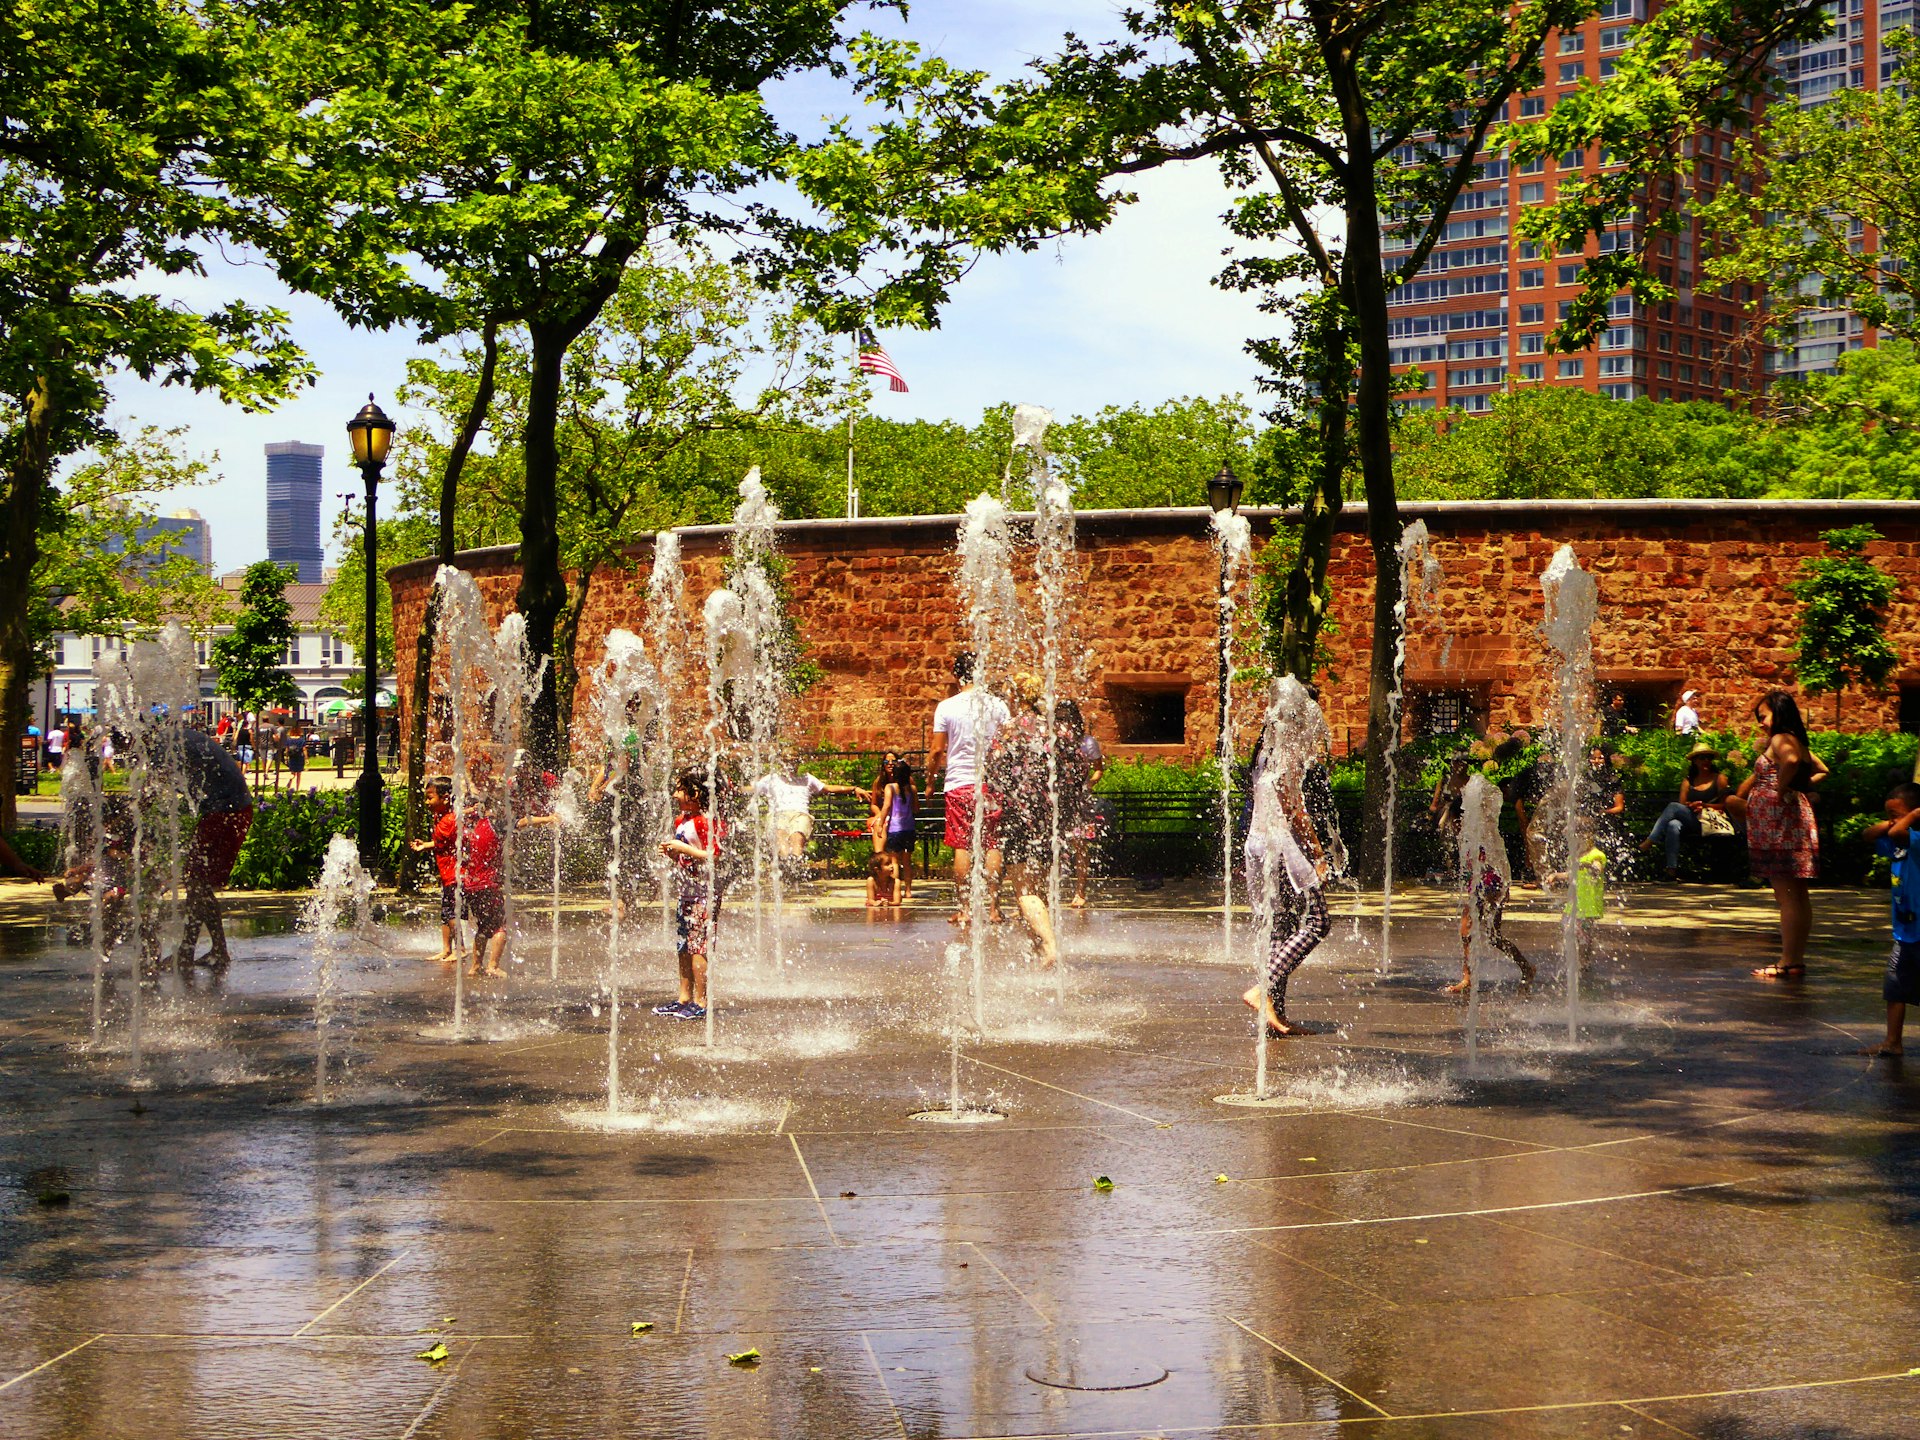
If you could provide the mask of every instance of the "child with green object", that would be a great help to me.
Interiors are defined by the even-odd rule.
[[[1593,956],[1595,935],[1599,922],[1605,917],[1605,886],[1608,858],[1604,850],[1596,844],[1592,844],[1578,857],[1574,881],[1577,943],[1579,964],[1583,971],[1589,967]],[[1581,837],[1591,841],[1591,834]]]

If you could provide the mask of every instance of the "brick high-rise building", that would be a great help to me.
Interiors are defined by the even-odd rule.
[[[1491,155],[1455,204],[1443,238],[1417,277],[1390,295],[1392,356],[1396,371],[1417,365],[1428,375],[1428,388],[1405,403],[1417,408],[1448,406],[1483,411],[1501,388],[1541,384],[1569,386],[1621,399],[1720,400],[1729,392],[1758,392],[1766,382],[1765,355],[1743,306],[1751,292],[1729,295],[1696,289],[1700,242],[1697,223],[1653,241],[1649,264],[1677,290],[1675,300],[1646,307],[1623,295],[1612,300],[1613,322],[1589,350],[1572,356],[1549,353],[1546,339],[1581,288],[1584,258],[1640,244],[1648,220],[1644,208],[1588,244],[1585,256],[1543,256],[1537,243],[1517,239],[1517,219],[1526,208],[1548,202],[1565,177],[1595,174],[1612,162],[1601,154],[1577,151],[1518,167]],[[1542,87],[1513,97],[1508,114],[1521,120],[1545,115],[1562,96],[1609,75],[1635,24],[1646,17],[1648,0],[1603,0],[1596,15],[1576,29],[1549,34]],[[1730,183],[1734,134],[1714,129],[1688,142],[1689,186],[1704,199],[1719,184]],[[1651,205],[1685,204],[1683,190],[1670,180],[1656,183]],[[1388,245],[1387,259],[1407,248]]]

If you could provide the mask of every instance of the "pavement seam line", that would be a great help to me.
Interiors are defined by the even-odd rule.
[[[681,1334],[689,1296],[691,1279],[695,1257],[695,1247],[689,1246],[676,1312],[674,1327],[674,1334]]]
[[[1014,1070],[967,1054],[964,1058],[970,1063],[989,1068],[1039,1086],[1157,1125],[1164,1123],[1156,1117],[1119,1105],[1061,1087]]]
[[[1638,1417],[1656,1424],[1666,1430],[1685,1437],[1689,1440],[1703,1440],[1694,1432],[1685,1430],[1643,1410],[1629,1402],[1618,1402],[1618,1407]]]
[[[797,1137],[789,1133],[787,1137],[790,1142],[794,1155],[800,1166],[825,1228],[834,1247],[841,1248],[843,1244],[835,1231],[803,1154]]]
[[[1013,1281],[997,1263],[975,1241],[967,1241],[966,1245],[1037,1315],[1044,1324],[1051,1328],[1053,1323],[1051,1319],[1025,1291]]]
[[[898,1407],[894,1400],[883,1368],[872,1345],[870,1332],[862,1329],[861,1336],[865,1348],[880,1384],[890,1412],[903,1440],[908,1440],[909,1433]]]
[[[93,1344],[104,1337],[103,1332],[92,1335],[84,1341],[24,1372],[15,1376],[0,1384],[0,1392],[3,1392]]]
[[[1909,1380],[1913,1378],[1907,1370],[1833,1379],[1792,1382],[1715,1391],[1626,1397],[1621,1399],[1576,1401],[1476,1410],[1443,1411],[1395,1416],[1400,1420],[1435,1420],[1563,1411],[1610,1406],[1641,1405],[1697,1400],[1727,1399],[1741,1396],[1782,1393],[1865,1384],[1891,1380]]]
[[[398,1252],[376,1271],[316,1315],[311,1320],[294,1332],[292,1338],[303,1338],[316,1325],[341,1306],[345,1304],[381,1277],[411,1251],[403,1250]]]
[[[468,1345],[461,1355],[459,1360],[429,1397],[421,1410],[401,1435],[400,1440],[410,1440],[418,1433],[421,1426],[434,1412],[449,1389],[457,1380],[467,1361],[483,1342],[475,1338]]]
[[[1713,1182],[1651,1191],[1608,1195],[1569,1200],[1450,1212],[1374,1217],[1357,1217],[1326,1221],[1309,1221],[1267,1226],[1222,1227],[1214,1229],[1170,1233],[1201,1234],[1250,1234],[1298,1230],[1365,1226],[1465,1218],[1567,1208],[1689,1193],[1729,1187],[1745,1183],[1744,1179]]]
[[[1255,1330],[1236,1317],[1228,1315],[1227,1319],[1238,1328],[1299,1366],[1367,1407],[1383,1418],[1390,1419],[1397,1418],[1383,1407],[1297,1356],[1277,1342]]]

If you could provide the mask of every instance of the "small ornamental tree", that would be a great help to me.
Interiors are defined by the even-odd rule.
[[[1897,583],[1863,553],[1868,543],[1883,538],[1869,525],[1824,531],[1821,538],[1832,554],[1804,560],[1790,590],[1801,603],[1796,670],[1799,685],[1808,695],[1835,694],[1835,728],[1839,729],[1842,692],[1850,686],[1882,687],[1899,658],[1885,635],[1886,609],[1893,597]]]
[[[231,698],[239,710],[259,712],[275,705],[293,705],[299,696],[291,676],[282,668],[289,643],[296,635],[290,604],[283,591],[297,576],[297,568],[264,560],[247,567],[240,594],[240,610],[232,632],[214,641],[211,659],[217,671],[219,692]]]

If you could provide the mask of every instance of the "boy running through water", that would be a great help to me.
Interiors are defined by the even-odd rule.
[[[499,871],[500,841],[491,820],[480,810],[469,811],[462,844],[461,827],[451,802],[452,782],[444,776],[428,780],[426,798],[434,822],[430,838],[412,841],[414,851],[433,851],[441,885],[442,950],[432,958],[441,963],[457,963],[456,928],[459,918],[472,918],[476,927],[470,974],[494,976],[506,974],[499,963],[505,951],[504,904]]]
[[[1920,819],[1920,785],[1905,782],[1895,787],[1884,804],[1888,818],[1869,828],[1867,835],[1879,854],[1887,857],[1891,863],[1893,944],[1882,992],[1888,1008],[1885,1041],[1863,1052],[1874,1057],[1896,1058],[1902,1056],[1905,1009],[1910,1004],[1920,1004],[1920,857],[1913,854],[1911,829]]]
[[[660,850],[674,865],[679,1000],[653,1008],[656,1015],[681,1020],[701,1020],[706,1014],[708,956],[722,901],[715,871],[717,842],[724,827],[715,826],[707,812],[708,796],[706,776],[690,769],[679,776],[673,794],[677,812],[672,838],[660,843]]]
[[[1484,940],[1513,962],[1520,971],[1522,990],[1530,988],[1536,976],[1535,967],[1515,943],[1503,935],[1502,922],[1510,891],[1508,883],[1482,846],[1478,852],[1478,875],[1472,879],[1469,900],[1463,905],[1459,928],[1463,960],[1462,973],[1458,982],[1444,987],[1445,993],[1458,994],[1467,992],[1471,983],[1471,940],[1474,911],[1477,907]]]

